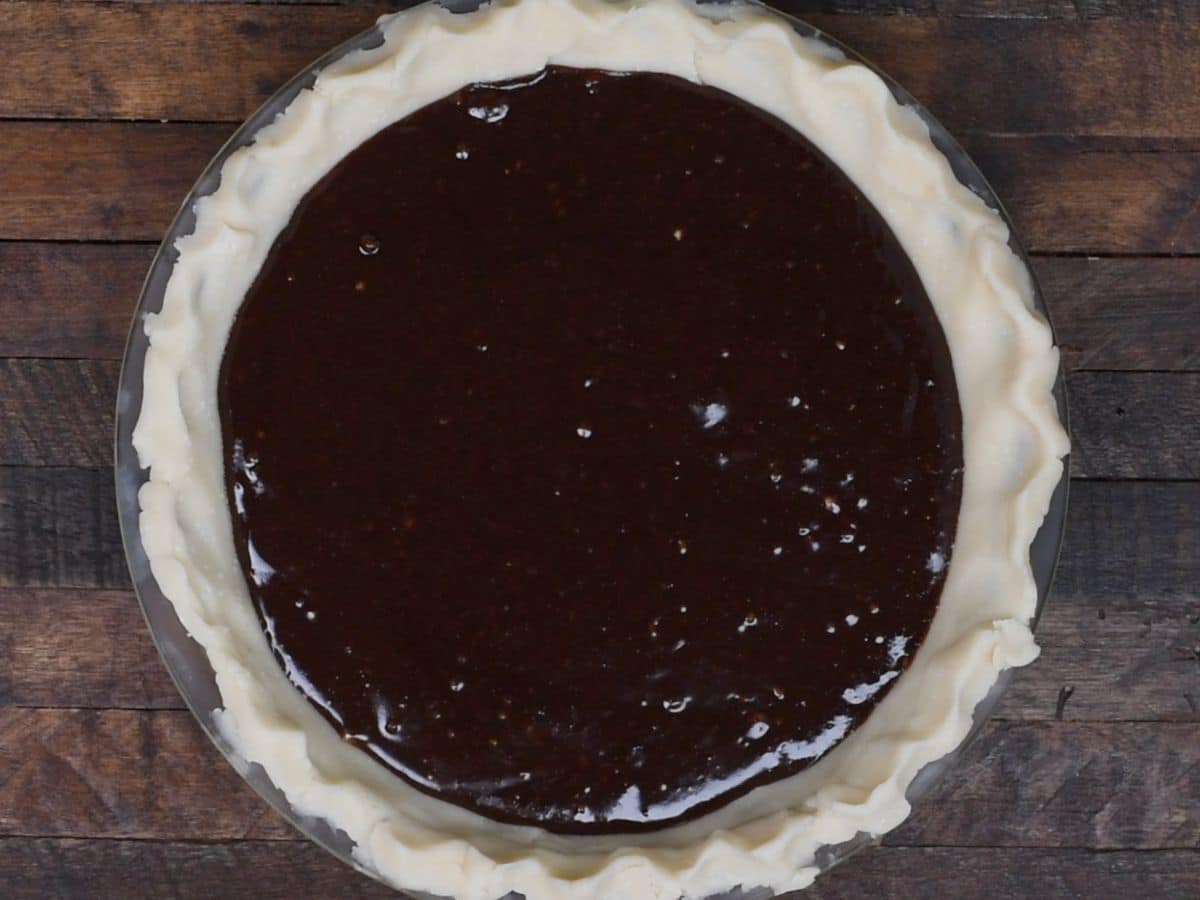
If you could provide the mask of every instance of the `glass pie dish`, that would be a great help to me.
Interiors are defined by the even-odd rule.
[[[210,164],[191,193],[164,240],[146,281],[127,350],[118,394],[116,460],[118,503],[125,546],[133,580],[155,641],[184,698],[210,736],[249,783],[299,829],[349,863],[366,871],[354,858],[351,840],[325,823],[298,815],[261,769],[248,763],[221,737],[216,714],[222,703],[205,652],[188,638],[172,607],[152,577],[139,530],[137,492],[146,479],[132,445],[132,432],[142,404],[144,386],[142,382],[147,343],[142,321],[161,308],[164,292],[177,259],[176,240],[194,229],[194,203],[216,189],[224,163],[235,150],[253,141],[260,128],[271,121],[304,89],[313,83],[319,70],[346,53],[379,45],[383,34],[372,28],[313,64],[272,98],[240,128]],[[999,204],[974,165],[935,122],[895,85],[885,79],[899,102],[913,109],[928,125],[932,141],[947,158],[960,181],[999,211]],[[1063,525],[1066,485],[1064,475],[1033,548],[1032,559],[1039,595],[1039,609],[1048,589]],[[909,797],[916,800],[951,765],[949,757],[927,767],[910,786]],[[822,851],[817,868],[826,869],[871,839],[864,836]],[[833,53],[857,60],[853,54],[804,24],[784,18],[788,25],[804,36],[821,42]],[[975,718],[977,726],[993,708],[1006,679],[1002,679],[989,698],[979,705]],[[1060,377],[1057,395],[1060,418],[1066,420]],[[458,3],[451,11],[468,12],[471,6]],[[1046,313],[1039,297],[1037,306]]]

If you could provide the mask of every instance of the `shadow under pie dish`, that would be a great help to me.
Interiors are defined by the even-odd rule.
[[[1059,477],[1066,443],[1051,396],[1058,358],[1002,219],[959,183],[917,116],[897,103],[880,78],[757,7],[524,0],[463,15],[424,5],[382,21],[380,45],[341,56],[220,169],[220,187],[195,203],[195,229],[180,240],[160,313],[148,318],[143,403],[133,442],[150,475],[139,492],[141,539],[155,579],[216,673],[224,740],[268,774],[294,808],[344,831],[361,865],[395,886],[455,897],[703,896],[743,885],[785,890],[808,884],[819,847],[890,829],[907,815],[906,790],[920,768],[955,748],[1000,672],[1037,655],[1029,627],[1037,600],[1028,551]]]

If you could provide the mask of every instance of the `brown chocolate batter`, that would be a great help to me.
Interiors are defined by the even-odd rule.
[[[724,94],[663,76],[553,69],[517,83],[470,87],[391,126],[343,160],[306,198],[248,294],[228,344],[221,381],[228,489],[237,547],[264,628],[287,674],[342,734],[423,791],[496,819],[571,833],[633,832],[695,817],[811,764],[864,719],[909,661],[934,615],[961,498],[960,415],[946,343],[914,269],[882,221],[841,172],[787,127]]]

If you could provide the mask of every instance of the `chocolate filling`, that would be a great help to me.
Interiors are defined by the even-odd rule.
[[[836,166],[782,123],[720,92],[661,75],[551,69],[515,83],[470,86],[390,126],[349,155],[307,195],[246,297],[229,340],[220,380],[227,486],[236,546],[255,606],[280,665],[349,743],[375,756],[418,789],[491,818],[569,833],[630,833],[698,817],[757,787],[804,770],[861,723],[907,665],[933,618],[953,539],[961,489],[960,414],[946,342],[914,268],[880,217]]]

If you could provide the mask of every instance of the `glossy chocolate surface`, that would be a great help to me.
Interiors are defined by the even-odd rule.
[[[266,634],[289,676],[344,736],[424,791],[496,819],[571,833],[633,832],[699,816],[753,788],[808,767],[863,720],[906,666],[932,619],[954,535],[961,485],[960,415],[946,343],[915,271],[880,218],[835,166],[782,124],[723,94],[667,77],[554,69],[518,83],[470,87],[391,126],[343,160],[307,197],[250,290],[232,333],[221,376],[227,483],[237,549]]]

